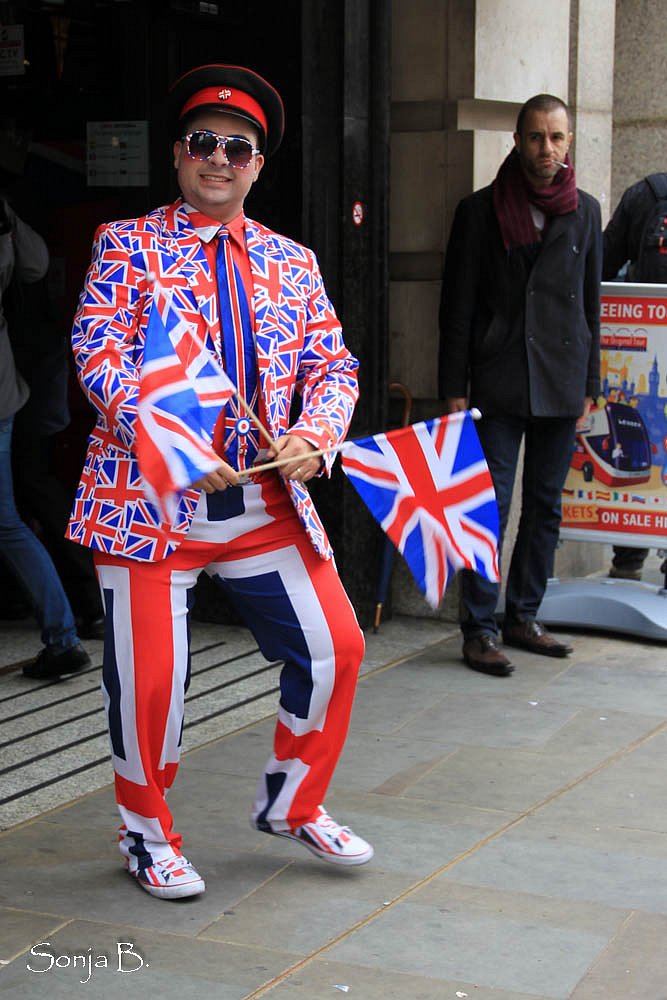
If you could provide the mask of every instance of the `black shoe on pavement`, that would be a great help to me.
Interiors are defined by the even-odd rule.
[[[538,622],[534,620],[509,623],[503,626],[503,639],[505,644],[525,649],[538,654],[554,657],[565,657],[573,652],[573,647],[558,640],[552,635]]]
[[[498,646],[495,636],[488,634],[484,634],[465,641],[462,648],[463,657],[466,663],[471,669],[491,675],[500,677],[509,676],[515,668]]]
[[[71,674],[90,664],[90,657],[81,644],[77,643],[57,655],[47,648],[43,649],[35,660],[23,667],[23,676],[33,679],[55,679],[64,674]]]

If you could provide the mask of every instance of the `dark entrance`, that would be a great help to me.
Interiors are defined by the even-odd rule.
[[[313,247],[318,254],[329,293],[342,319],[349,347],[361,358],[362,396],[355,419],[354,434],[371,432],[384,427],[386,315],[389,0],[284,0],[279,4],[255,0],[234,4],[179,0],[24,0],[0,3],[0,37],[23,35],[25,62],[22,73],[0,61],[0,181],[17,209],[47,239],[52,261],[49,285],[65,332],[69,330],[87,264],[95,228],[101,221],[138,215],[175,197],[165,97],[170,82],[190,67],[210,61],[250,65],[280,89],[288,116],[284,141],[246,205],[249,215]],[[373,566],[379,542],[377,530],[338,470],[332,483],[318,484],[316,501],[331,534],[340,571],[363,621],[368,621],[372,605]],[[87,128],[91,122],[148,122],[148,177],[136,185],[132,171],[92,185],[86,169]],[[91,420],[87,404],[73,383],[71,398],[72,423],[59,441],[59,473],[74,489]]]

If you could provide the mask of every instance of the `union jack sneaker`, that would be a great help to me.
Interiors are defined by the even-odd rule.
[[[316,818],[292,831],[267,831],[279,836],[294,840],[302,844],[315,855],[323,860],[337,865],[354,866],[366,863],[372,859],[374,852],[373,847],[346,827],[341,826],[320,806]]]
[[[128,867],[129,874],[149,893],[154,896],[167,899],[173,899],[202,894],[205,890],[205,883],[192,864],[183,856],[177,856],[154,862],[152,866],[132,870]]]

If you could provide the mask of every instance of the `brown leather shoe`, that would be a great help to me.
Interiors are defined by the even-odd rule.
[[[558,640],[552,635],[538,622],[534,620],[510,623],[503,626],[503,639],[505,644],[529,650],[532,652],[553,657],[564,657],[573,652],[573,648],[569,645]]]
[[[496,676],[509,676],[515,669],[509,660],[498,647],[495,636],[488,634],[484,634],[465,641],[462,648],[463,657],[467,665],[477,671]]]

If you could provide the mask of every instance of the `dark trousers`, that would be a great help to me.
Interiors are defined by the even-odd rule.
[[[615,568],[620,570],[641,571],[644,563],[649,554],[649,548],[622,546],[614,546],[612,563]]]
[[[56,656],[76,644],[78,640],[73,614],[55,567],[48,553],[36,536],[20,517],[15,504],[11,464],[11,447],[14,416],[0,419],[0,557],[17,580],[35,612],[41,631],[42,641]]]
[[[553,564],[561,518],[561,492],[570,466],[574,444],[576,419],[572,418],[527,418],[508,416],[490,416],[482,419],[476,426],[494,483],[499,509],[501,547],[507,524],[521,442],[525,441],[520,520],[506,583],[505,621],[521,621],[534,619],[544,594],[548,578],[553,575]],[[495,615],[500,587],[470,571],[462,571],[462,596],[464,608],[462,627],[464,638],[497,633]]]

